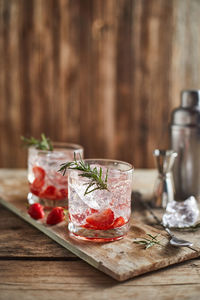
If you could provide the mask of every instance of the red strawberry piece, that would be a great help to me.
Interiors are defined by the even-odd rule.
[[[30,188],[31,193],[37,195],[35,196],[39,196],[40,192],[40,190],[36,189],[31,183]]]
[[[59,199],[63,199],[68,197],[68,189],[60,189],[57,194],[57,196]]]
[[[98,212],[98,210],[92,208],[88,208],[84,213],[80,214],[73,214],[72,216],[75,222],[82,223],[88,215],[89,217],[90,215]],[[95,227],[90,224],[87,223],[83,225],[79,225],[85,228],[96,229]]]
[[[38,178],[36,179],[40,180],[44,179],[45,175],[45,170],[42,168],[38,166],[34,166],[33,169],[33,171],[35,178]]]
[[[114,228],[123,226],[125,223],[125,221],[123,217],[121,216],[117,218],[116,218],[110,228]]]
[[[28,210],[28,214],[33,218],[37,220],[40,219],[42,219],[44,217],[44,213],[43,206],[39,203],[35,203],[31,205]]]
[[[31,185],[33,189],[40,190],[42,186],[43,186],[45,182],[44,179],[40,179],[36,178]]]
[[[93,214],[98,212],[98,210],[91,208],[90,209],[90,213],[92,213]]]
[[[54,225],[59,223],[63,221],[65,216],[64,213],[64,212],[62,207],[56,207],[54,208],[53,208],[51,212],[48,214],[46,222],[49,225]]]
[[[105,210],[97,213],[95,213],[89,216],[86,220],[88,224],[89,224],[96,229],[99,229],[104,230],[109,229],[114,220],[114,215],[113,211],[109,208]]]
[[[47,186],[45,190],[40,194],[40,197],[43,198],[52,200],[56,200],[57,198],[57,188],[55,186],[51,185]]]
[[[99,229],[95,227],[90,224],[87,223],[81,226],[84,228],[91,229],[97,229],[95,230]]]
[[[35,178],[33,182],[30,186],[30,189],[32,193],[38,196],[41,188],[42,188],[45,182],[44,180],[45,176],[45,172],[41,167],[35,166],[33,167],[33,171]]]

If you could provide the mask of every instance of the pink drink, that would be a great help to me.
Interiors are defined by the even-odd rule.
[[[60,143],[54,143],[54,151],[46,151],[37,149],[34,147],[29,147],[28,164],[28,178],[30,189],[28,196],[28,201],[31,205],[36,202],[39,202],[47,208],[58,206],[66,207],[68,204],[68,173],[64,176],[57,171],[60,169],[60,164],[65,163],[69,161],[73,161],[74,157],[74,152],[78,158],[80,154],[83,158],[83,148],[79,145]]]
[[[69,223],[68,228],[71,236],[81,239],[88,240],[98,241],[102,242],[116,240],[121,238],[128,232],[131,213],[131,202],[132,180],[132,175],[133,169],[130,164],[118,161],[102,160],[93,160],[85,160],[92,168],[96,166],[99,171],[100,166],[104,172],[102,176],[104,179],[108,168],[108,180],[107,182],[108,190],[96,190],[84,196],[84,194],[90,180],[84,177],[78,176],[83,172],[75,170],[69,170]]]

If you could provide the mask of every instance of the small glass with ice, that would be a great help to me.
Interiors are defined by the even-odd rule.
[[[84,177],[80,174],[83,172],[72,168],[68,170],[69,178],[68,186],[69,196],[68,202],[69,206],[69,222],[68,227],[70,236],[80,239],[98,242],[104,242],[117,240],[122,238],[128,232],[129,228],[131,212],[131,202],[132,180],[133,167],[129,163],[114,160],[98,159],[85,159],[84,163],[89,165],[92,171],[96,167],[98,174],[101,168],[102,175],[101,176],[104,181],[107,175],[107,189],[100,189],[93,185],[85,192],[91,182],[91,178]]]
[[[30,190],[28,194],[28,200],[29,204],[32,204],[38,202],[42,204],[46,208],[50,208],[58,206],[67,207],[68,205],[68,172],[64,176],[58,172],[61,164],[67,161],[72,161],[74,157],[74,152],[77,156],[81,155],[83,158],[83,148],[79,145],[68,143],[59,143],[55,142],[53,145],[53,151],[41,150],[33,146],[30,147],[28,151],[28,178]]]

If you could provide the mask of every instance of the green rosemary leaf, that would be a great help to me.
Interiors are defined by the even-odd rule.
[[[41,136],[41,140],[38,140],[33,137],[27,138],[23,136],[21,138],[24,146],[28,147],[35,146],[36,150],[37,149],[48,151],[53,151],[53,148],[52,143],[50,139],[46,137],[44,133],[42,133]]]
[[[154,235],[148,234],[146,235],[150,237],[151,238],[148,238],[144,237],[143,239],[139,240],[135,240],[134,243],[143,245],[145,248],[146,249],[147,249],[157,244],[158,245],[160,245],[160,243],[157,239],[157,236],[159,235],[152,236]]]
[[[146,241],[141,240],[139,241],[134,241],[134,243],[138,244],[142,244],[146,245]]]
[[[93,171],[97,176],[97,168],[95,166],[93,169]]]
[[[99,188],[97,185],[97,187],[87,191],[85,191],[84,195],[86,195],[96,190],[101,189],[103,188]]]
[[[99,175],[100,179],[102,179],[102,168],[100,166]]]
[[[106,184],[107,183],[108,177],[108,168],[107,170],[105,180]]]
[[[78,175],[82,177],[93,178],[93,176],[90,172],[89,174],[87,171],[83,174],[84,173],[80,174]],[[77,168],[75,169],[79,170],[81,169]],[[73,169],[74,169],[74,168],[73,167]]]
[[[67,170],[72,164],[72,162],[67,162],[69,163],[63,163],[60,165],[61,167],[58,171],[62,173],[63,175],[64,176]]]
[[[86,195],[91,192],[88,190],[96,183],[91,182],[90,185],[89,183],[85,191],[84,195]]]
[[[156,239],[158,235],[153,236],[153,235],[147,233],[147,235],[153,239],[153,240],[157,240]]]
[[[154,244],[155,243],[150,243],[146,246],[146,250],[147,249],[153,246]]]
[[[98,172],[97,166],[92,169],[89,164],[88,164],[82,160],[81,156],[80,155],[80,160],[77,160],[75,152],[74,154],[74,160],[75,161],[62,164],[58,172],[61,172],[64,176],[68,168],[69,169],[81,171],[83,172],[79,174],[79,176],[87,178],[91,181],[89,182],[84,195],[86,195],[98,189],[103,190],[103,189],[108,190],[107,184],[108,176],[108,168],[107,170],[105,180],[103,180],[102,175],[102,169],[101,167]],[[96,187],[93,186],[96,185]]]

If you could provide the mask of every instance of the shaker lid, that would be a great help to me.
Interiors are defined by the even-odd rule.
[[[173,110],[171,118],[171,125],[190,126],[200,126],[200,90],[183,90],[181,94],[181,106]]]
[[[181,106],[184,107],[199,107],[200,109],[200,90],[183,90],[181,94]]]

